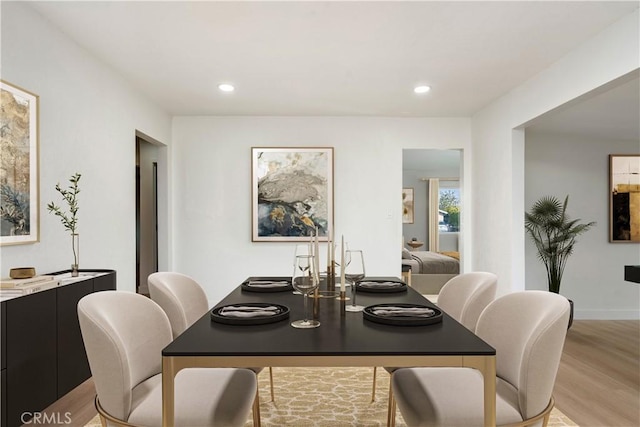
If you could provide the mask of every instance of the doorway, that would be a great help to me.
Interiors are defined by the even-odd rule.
[[[433,233],[439,235],[436,241],[437,251],[452,252],[461,252],[461,242],[460,235],[462,223],[461,219],[462,209],[462,151],[457,149],[403,149],[403,188],[412,190],[414,197],[413,203],[414,213],[410,221],[403,221],[403,246],[414,240],[423,244],[419,250],[430,250],[435,239],[429,239]],[[434,199],[430,195],[430,188],[434,189],[434,184],[439,196]],[[431,204],[436,200],[437,207],[431,216],[429,213]]]
[[[147,277],[151,274],[158,271],[158,162],[159,151],[158,147],[140,136],[136,136],[136,293],[148,295]]]

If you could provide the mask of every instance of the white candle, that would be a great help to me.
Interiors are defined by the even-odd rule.
[[[310,255],[309,262],[309,275],[314,281],[315,279],[315,257],[314,255],[315,245],[312,243],[309,255]]]
[[[331,261],[331,242],[330,237],[327,242],[327,275],[331,274],[330,273],[330,268],[332,264]]]
[[[345,258],[344,245],[344,237],[342,234],[341,239],[341,249],[340,270],[340,276],[341,280],[340,285],[340,290],[341,292],[345,292],[345,279],[344,262]]]
[[[319,280],[319,270],[320,272],[319,263],[319,242],[318,229],[316,226],[315,235],[315,241],[314,260],[315,274],[316,280],[320,281]]]
[[[334,237],[334,233],[332,228],[330,235],[330,239],[329,243],[330,245],[330,255],[331,253],[330,259],[332,263],[332,266],[335,259],[335,254]]]

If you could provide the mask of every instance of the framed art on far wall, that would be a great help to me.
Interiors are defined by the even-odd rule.
[[[609,188],[609,230],[610,242],[619,242],[640,243],[640,154],[613,154],[609,156],[610,161]]]
[[[414,188],[403,188],[402,193],[402,223],[414,224]]]
[[[317,231],[320,241],[328,241],[333,231],[333,147],[303,148],[288,147],[274,148],[252,147],[252,241],[309,241],[310,236]]]
[[[0,91],[2,111],[0,118],[0,184],[0,245],[9,245],[34,243],[39,241],[39,145],[39,96],[4,81],[0,81]]]

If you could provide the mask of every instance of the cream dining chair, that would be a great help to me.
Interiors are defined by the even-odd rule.
[[[437,306],[468,329],[474,332],[479,317],[482,312],[495,298],[497,287],[497,276],[489,272],[471,272],[458,275],[449,280],[443,287],[438,295]]]
[[[168,318],[162,309],[147,297],[130,292],[118,291],[105,291],[87,295],[80,300],[77,308],[81,331],[97,393],[95,403],[103,426],[133,426],[160,427],[162,423],[162,349],[172,341],[172,333]],[[253,404],[254,410],[254,425],[260,425],[255,416],[257,378],[255,373],[247,369],[221,368],[191,368],[180,371],[175,379],[175,425],[195,427],[205,426],[238,427],[245,425]]]
[[[148,276],[148,285],[151,299],[155,301],[166,313],[171,324],[174,338],[179,335],[209,310],[207,296],[202,286],[189,276],[175,272],[156,272]],[[274,401],[273,376],[271,367],[269,367],[271,401]],[[251,368],[257,375],[264,368]]]
[[[509,294],[495,300],[481,314],[477,324],[476,334],[496,349],[496,417],[497,425],[519,426],[546,425],[554,404],[552,393],[565,339],[570,312],[568,299],[560,295],[544,291],[523,291]],[[395,402],[408,426],[453,426],[458,427],[483,425],[483,377],[478,371],[470,368],[403,368],[396,371],[392,377],[393,398],[389,425],[395,425]]]
[[[494,300],[497,288],[497,276],[489,272],[471,272],[458,275],[447,281],[438,294],[438,307],[473,332],[480,314],[488,304]],[[372,398],[373,402],[375,399],[377,368],[374,366]],[[391,375],[396,368],[385,367],[385,368]],[[390,383],[389,392],[391,396],[392,392]]]

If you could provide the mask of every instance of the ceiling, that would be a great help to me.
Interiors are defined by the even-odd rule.
[[[628,81],[619,84],[601,93],[596,94],[575,104],[551,113],[537,121],[532,125],[526,128],[527,132],[538,132],[570,135],[597,140],[615,140],[620,141],[631,140],[640,141],[640,80],[635,72],[635,77]]]
[[[306,1],[296,2],[200,2],[56,1],[30,3],[38,12],[119,73],[172,115],[331,116],[374,116],[421,117],[469,116],[541,71],[583,42],[638,7],[638,1],[625,2],[597,1],[573,2],[538,1],[492,2],[377,2]],[[231,82],[237,87],[234,93],[221,93],[215,87],[222,82]],[[412,90],[418,83],[432,86],[431,93],[415,95]]]

